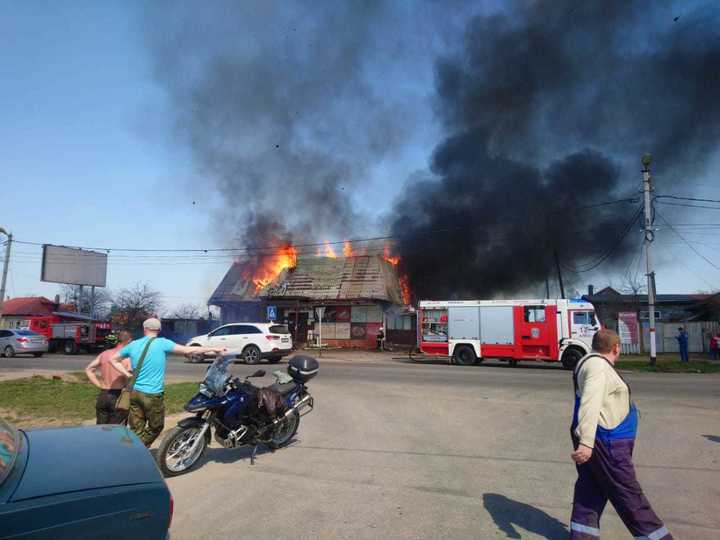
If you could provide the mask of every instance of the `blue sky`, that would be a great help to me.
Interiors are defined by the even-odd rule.
[[[0,9],[0,82],[0,225],[12,231],[18,240],[93,247],[188,248],[224,247],[233,241],[219,236],[212,222],[220,202],[211,182],[198,178],[186,148],[172,139],[172,121],[168,119],[168,97],[152,76],[152,63],[141,24],[138,4],[125,2],[5,2]],[[176,256],[138,256],[111,254],[107,285],[115,290],[143,280],[162,292],[167,309],[185,302],[202,306],[227,269],[229,259],[202,260]],[[382,190],[384,205],[360,195],[355,202],[375,219],[383,213],[403,184],[400,180],[425,167],[439,132],[427,96],[431,93],[432,65],[417,74],[419,83],[429,85],[426,93],[414,91],[422,123],[401,151],[372,169],[365,193]],[[720,287],[720,272],[702,260],[668,230],[659,232],[658,287],[661,292],[690,292]],[[40,282],[40,248],[16,243],[7,293],[11,296],[38,294],[54,296],[59,286]],[[720,266],[720,238],[690,229],[687,236],[703,254]],[[692,179],[686,186],[701,196],[720,198],[720,191],[712,178]],[[611,277],[605,272],[586,279],[603,287]],[[706,215],[697,220],[720,222]],[[641,269],[639,258],[629,266]],[[694,217],[674,220],[687,223]]]

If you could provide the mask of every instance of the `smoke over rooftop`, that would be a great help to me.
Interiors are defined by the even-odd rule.
[[[640,183],[640,155],[653,152],[662,188],[672,188],[673,182],[700,172],[717,148],[720,131],[720,46],[717,9],[677,4],[678,13],[664,3],[615,1],[583,3],[551,1],[517,3],[514,9],[496,15],[475,17],[469,22],[461,50],[436,62],[437,111],[448,136],[435,149],[430,166],[435,178],[410,181],[401,200],[396,204],[392,230],[399,237],[404,266],[418,297],[474,296],[485,297],[523,290],[543,282],[554,270],[553,251],[558,253],[565,265],[588,270],[596,259],[617,262],[638,248],[637,242],[618,243],[638,205],[623,204],[583,208],[614,199],[636,196]]]
[[[660,186],[702,171],[717,146],[720,129],[720,47],[717,33],[718,13],[712,3],[596,2],[550,1],[516,2],[501,11],[480,15],[475,3],[429,1],[424,3],[382,2],[271,3],[153,4],[148,13],[148,34],[158,81],[169,93],[178,139],[190,147],[198,177],[206,179],[222,197],[221,220],[234,231],[239,245],[276,246],[291,241],[352,238],[386,232],[381,225],[368,224],[360,200],[372,197],[372,181],[379,163],[393,162],[411,141],[432,104],[444,137],[434,147],[415,150],[431,157],[429,169],[396,180],[407,184],[386,219],[417,297],[484,296],[513,293],[543,283],[554,267],[553,252],[557,251],[566,267],[585,268],[606,254],[609,262],[621,260],[638,247],[629,241],[614,249],[638,206],[632,203],[584,208],[613,199],[637,196],[641,154],[652,152]],[[434,86],[422,76],[432,65],[435,75]]]

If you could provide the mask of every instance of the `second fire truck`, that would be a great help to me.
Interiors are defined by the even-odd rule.
[[[428,355],[450,357],[455,364],[470,365],[489,357],[506,360],[514,364],[521,360],[536,360],[550,362],[560,361],[566,369],[572,369],[580,358],[590,351],[592,338],[600,327],[591,303],[576,300],[559,299],[555,300],[483,300],[461,301],[420,301],[418,312],[418,338],[420,351]]]

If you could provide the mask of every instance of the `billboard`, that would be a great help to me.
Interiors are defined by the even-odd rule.
[[[107,261],[107,254],[82,249],[51,245],[45,244],[43,248],[41,280],[47,282],[78,285],[84,285],[102,287],[106,287]]]

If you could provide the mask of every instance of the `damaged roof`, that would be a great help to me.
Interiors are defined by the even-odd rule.
[[[336,300],[378,300],[403,305],[402,294],[398,274],[394,266],[379,256],[332,257],[299,257],[296,268],[283,270],[273,281],[261,290],[257,290],[253,282],[243,278],[244,263],[234,263],[210,299],[209,304],[214,305],[230,302],[241,302],[271,299]]]

